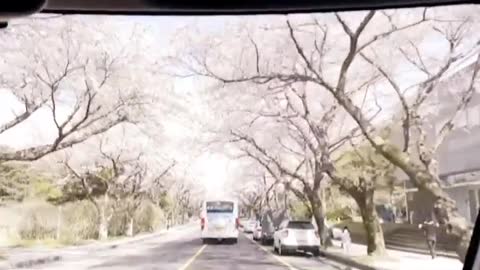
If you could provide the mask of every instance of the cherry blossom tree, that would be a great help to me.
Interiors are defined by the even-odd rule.
[[[351,13],[347,16],[337,13],[319,16],[295,16],[281,17],[272,23],[254,21],[250,26],[242,26],[233,34],[226,34],[231,40],[210,42],[207,38],[203,40],[208,46],[178,57],[177,64],[183,67],[183,76],[197,75],[219,82],[220,86],[231,90],[264,88],[273,92],[282,87],[290,87],[296,84],[308,84],[318,92],[328,93],[349,116],[365,139],[382,157],[402,172],[414,185],[434,198],[432,209],[437,220],[459,239],[458,251],[459,257],[463,261],[473,227],[458,211],[454,202],[441,187],[435,153],[446,137],[455,128],[454,119],[468,104],[474,92],[479,68],[477,53],[478,45],[473,33],[475,20],[474,11],[460,10],[427,9],[374,11]],[[442,82],[457,65],[475,58],[458,94],[458,106],[436,136],[427,136],[426,128],[428,121],[427,113],[431,113],[434,93],[440,91]],[[384,128],[373,117],[372,107],[380,105],[371,96],[385,96],[381,106],[380,119],[400,120],[402,140],[381,137],[380,130]],[[245,45],[233,51],[226,49],[239,40]],[[439,45],[433,51],[429,45],[434,42]],[[246,137],[244,141],[255,142]]]

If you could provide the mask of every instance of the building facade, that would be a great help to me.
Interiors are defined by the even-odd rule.
[[[444,189],[456,202],[459,212],[471,222],[475,222],[480,208],[480,93],[477,89],[466,109],[459,113],[454,119],[455,128],[440,146],[436,154],[438,162],[441,184]],[[441,128],[452,116],[457,108],[461,97],[471,79],[474,64],[473,63],[459,70],[441,82],[434,95],[431,114],[429,116],[430,124],[428,128],[430,138],[435,139]],[[432,217],[432,205],[434,198],[430,197],[425,193],[416,189],[407,181],[407,202],[410,221],[414,223],[419,223]]]

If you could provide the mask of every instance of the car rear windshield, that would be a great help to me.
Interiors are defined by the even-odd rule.
[[[233,211],[234,206],[233,202],[223,201],[212,201],[206,203],[206,209],[207,213],[232,213]]]
[[[312,223],[308,222],[289,222],[287,228],[294,229],[314,229],[314,227]]]

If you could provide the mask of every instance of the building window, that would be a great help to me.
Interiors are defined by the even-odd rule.
[[[467,115],[467,124],[469,128],[471,128],[476,127],[480,125],[480,105],[476,105],[468,108],[466,113]]]
[[[463,128],[468,126],[468,123],[467,110],[466,110],[458,113],[458,114],[453,121],[456,128]]]

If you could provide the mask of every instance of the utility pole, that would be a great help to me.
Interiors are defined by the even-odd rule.
[[[406,187],[406,180],[403,181],[404,197],[405,209],[406,213],[407,221],[410,225],[412,223],[411,220],[408,207],[408,199]]]

